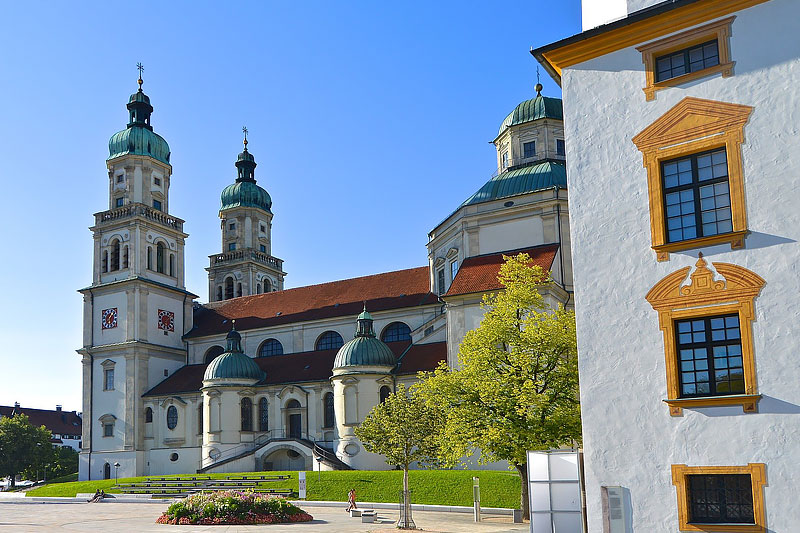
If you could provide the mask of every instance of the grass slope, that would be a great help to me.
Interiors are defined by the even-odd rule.
[[[515,508],[519,506],[520,481],[516,472],[504,471],[429,470],[413,470],[409,476],[413,502],[423,504],[453,505],[472,506],[472,476],[480,477],[481,505],[487,507]],[[399,502],[402,485],[402,471],[322,471],[318,482],[318,472],[307,472],[307,500],[346,501],[348,489],[356,488],[358,501],[383,502]],[[114,479],[59,483],[52,483],[27,492],[28,496],[46,497],[51,496],[74,496],[78,493],[93,493],[98,489],[111,493],[119,492],[112,489],[115,484]],[[292,476],[288,481],[270,483],[270,488],[289,488],[298,491],[298,472],[256,472],[257,475],[286,474]],[[120,482],[144,481],[146,477],[120,478]],[[229,474],[210,474],[214,478],[225,478]],[[192,475],[180,476],[189,479]]]

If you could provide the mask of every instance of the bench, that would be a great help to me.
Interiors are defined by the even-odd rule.
[[[361,513],[361,519],[362,523],[374,523],[377,517],[377,513],[372,510],[363,510]]]

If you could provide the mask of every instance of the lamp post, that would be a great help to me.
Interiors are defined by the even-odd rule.
[[[115,467],[115,484],[119,483],[118,482],[118,468],[121,466],[119,462],[115,462],[113,466]]]

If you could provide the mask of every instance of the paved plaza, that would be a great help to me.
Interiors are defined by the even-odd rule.
[[[144,503],[120,503],[106,502],[95,504],[68,502],[29,502],[24,501],[0,502],[0,531],[25,533],[64,532],[160,532],[205,532],[224,533],[251,532],[256,530],[299,533],[304,532],[395,532],[394,523],[398,517],[398,511],[378,509],[378,521],[373,524],[362,524],[358,518],[350,518],[343,508],[331,507],[304,507],[314,518],[314,522],[278,525],[230,526],[177,526],[156,524],[155,521],[168,504]],[[431,532],[476,533],[529,532],[529,524],[511,524],[511,516],[487,516],[478,524],[472,521],[472,515],[467,513],[414,511],[414,519],[420,529]]]

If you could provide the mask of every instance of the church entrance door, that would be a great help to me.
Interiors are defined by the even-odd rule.
[[[302,437],[302,414],[289,414],[289,437],[292,438],[298,438],[298,439]]]

